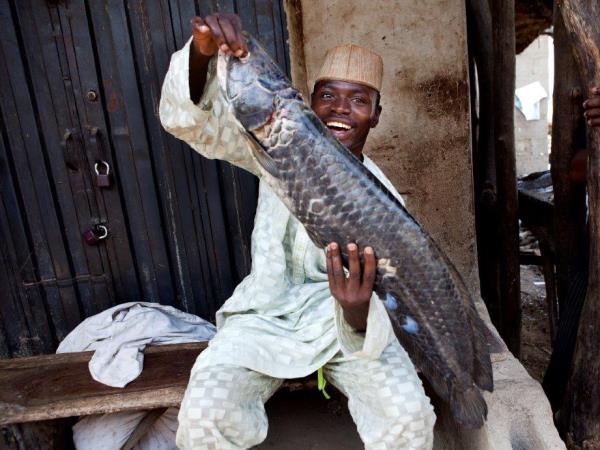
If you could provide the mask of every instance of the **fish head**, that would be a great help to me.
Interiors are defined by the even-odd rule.
[[[231,111],[238,121],[246,130],[254,133],[263,129],[272,121],[276,110],[279,93],[289,88],[289,83],[282,72],[252,36],[246,35],[249,51],[247,57],[239,58],[219,52],[217,71],[220,86]]]

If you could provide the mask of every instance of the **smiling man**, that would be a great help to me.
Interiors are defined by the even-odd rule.
[[[435,415],[412,363],[393,335],[387,314],[373,290],[376,267],[375,255],[370,247],[360,249],[353,243],[347,244],[348,272],[344,271],[338,243],[331,243],[325,252],[312,243],[304,228],[262,180],[252,238],[252,270],[217,313],[218,333],[194,365],[180,411],[177,445],[185,449],[244,449],[257,445],[265,439],[268,427],[264,403],[286,379],[302,377],[322,368],[327,379],[348,397],[348,406],[366,449],[428,449],[432,447]],[[226,160],[255,174],[260,173],[248,144],[230,113],[216,81],[215,58],[218,50],[237,57],[245,56],[247,51],[238,16],[229,14],[217,14],[192,20],[192,38],[184,48],[174,54],[163,85],[159,115],[165,129],[206,157]],[[381,111],[379,103],[383,69],[381,57],[367,49],[354,45],[341,45],[328,52],[311,96],[311,107],[332,132],[394,195],[400,197],[389,181],[371,160],[362,153],[369,131],[377,125]]]

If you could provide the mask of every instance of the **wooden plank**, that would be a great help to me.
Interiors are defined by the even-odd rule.
[[[171,138],[163,129],[155,112],[160,99],[162,79],[167,70],[171,53],[175,50],[167,0],[162,0],[158,7],[148,8],[146,2],[138,1],[129,4],[130,10],[129,15],[140,85],[145,93],[142,97],[144,117],[147,128],[151,154],[156,171],[163,175],[156,178],[164,223],[166,242],[170,254],[170,258],[177,297],[172,299],[174,305],[194,314],[198,313],[194,299],[200,300],[204,292],[203,280],[192,209],[181,206],[190,204],[190,186],[186,177],[180,175],[186,173],[185,154],[181,142]]]
[[[85,415],[144,409],[152,409],[180,405],[188,380],[191,369],[198,355],[207,347],[207,343],[191,343],[148,347],[145,351],[144,368],[139,377],[123,388],[115,388],[96,382],[89,374],[88,364],[93,352],[68,353],[0,360],[0,426],[18,423]],[[285,386],[290,389],[312,388],[317,384],[314,376],[287,380]]]
[[[95,186],[90,187],[95,193],[97,212],[94,222],[105,222],[109,224],[110,238],[97,247],[106,252],[110,271],[115,285],[115,292],[117,299],[142,299],[142,294],[138,280],[137,267],[133,258],[133,248],[128,236],[129,221],[124,214],[124,207],[121,201],[121,188],[118,169],[115,163],[116,158],[126,159],[128,152],[124,150],[113,155],[111,130],[106,121],[104,110],[120,107],[120,100],[110,89],[112,85],[103,86],[98,78],[95,56],[97,52],[93,45],[85,5],[81,2],[70,2],[66,4],[59,4],[58,9],[62,34],[68,66],[68,74],[74,94],[74,103],[82,128],[82,139],[86,154],[86,170],[92,171],[97,158],[98,146],[102,147],[106,159],[114,170],[115,180],[114,188],[100,190]],[[91,102],[86,100],[87,90],[95,90],[99,95],[99,101]],[[99,131],[97,143],[93,142],[90,133],[91,127],[97,127]],[[116,150],[121,150],[124,146],[118,146]],[[132,178],[125,175],[125,179]]]
[[[260,42],[262,42],[271,57],[277,61],[280,66],[285,66],[280,59],[283,55],[278,55],[276,49],[274,26],[273,0],[253,0],[258,32],[257,36]]]
[[[279,65],[284,71],[291,80],[291,68],[287,43],[289,38],[288,34],[287,19],[286,15],[284,11],[283,0],[273,0],[273,24],[275,36],[274,37],[274,41],[276,48],[277,61]]]
[[[133,249],[133,253],[144,300],[171,303],[174,296],[169,263],[162,231],[162,223],[157,202],[155,177],[148,150],[146,130],[140,105],[140,92],[144,92],[138,84],[126,15],[123,2],[110,1],[105,4],[94,2],[89,4],[89,17],[94,28],[86,31],[94,34],[88,37],[93,42],[101,62],[99,69],[99,80],[104,88],[110,140],[114,148],[116,161],[115,172],[118,185],[123,192],[124,203]],[[87,25],[87,21],[79,26]]]
[[[82,232],[87,229],[96,213],[90,207],[95,201],[93,192],[91,174],[86,168],[84,151],[81,144],[81,132],[76,112],[68,104],[74,104],[73,92],[69,89],[70,84],[61,83],[64,74],[63,68],[66,64],[64,53],[57,48],[63,46],[62,39],[57,39],[60,24],[54,7],[54,15],[48,8],[47,3],[39,0],[21,2],[21,7],[17,12],[23,26],[36,32],[24,33],[24,54],[28,59],[31,70],[31,79],[37,107],[46,113],[40,115],[40,129],[51,170],[53,184],[56,191],[60,215],[73,272],[72,279],[90,275],[97,278],[104,274],[104,267],[108,267],[108,261],[101,258],[105,252],[100,252],[100,248],[85,245],[81,237]],[[114,305],[114,293],[111,283],[76,283],[84,313],[87,317]],[[69,138],[65,139],[65,133],[70,133]]]
[[[0,234],[0,289],[2,293],[2,300],[0,303],[0,357],[7,357],[32,354],[33,350],[31,344],[30,335],[25,316],[22,312],[19,290],[15,282],[16,281],[12,271],[13,266],[9,258],[3,234]],[[2,201],[0,198],[0,218],[5,217]]]
[[[14,166],[10,162],[8,153],[5,146],[5,131],[0,120],[1,137],[0,142],[0,239],[5,249],[3,256],[4,260],[3,264],[8,269],[10,267],[12,279],[10,282],[18,294],[20,305],[19,316],[16,321],[26,320],[27,329],[23,328],[19,331],[19,335],[5,337],[13,343],[1,353],[16,356],[22,356],[53,351],[55,344],[40,287],[29,290],[22,288],[24,279],[30,280],[35,279],[35,271],[26,229],[24,208],[19,202],[19,197],[16,191]],[[15,321],[13,317],[4,310],[5,302],[0,302],[0,313],[5,321]],[[1,292],[10,292],[3,288]],[[5,340],[5,345],[10,345]]]
[[[46,164],[44,150],[37,131],[38,115],[28,84],[30,75],[20,52],[20,34],[10,20],[8,15],[0,15],[0,21],[0,73],[0,88],[3,94],[0,98],[0,107],[5,125],[7,139],[17,176],[17,181],[27,217],[39,278],[41,280],[54,278],[63,279],[71,277],[70,265],[65,249],[61,223],[56,213],[56,201]],[[71,286],[58,289],[46,289],[46,299],[59,340],[81,320],[76,290]]]
[[[151,409],[166,406],[179,406],[188,381],[190,371],[199,353],[206,347],[206,343],[150,347],[145,351],[144,369],[142,374],[125,388],[115,388],[101,384],[92,379],[89,373],[88,364],[93,352],[47,355],[29,358],[17,358],[0,361],[0,425],[83,415],[142,409]]]
[[[221,163],[221,175],[224,181],[223,186],[225,201],[224,207],[226,214],[227,235],[229,236],[232,249],[232,261],[235,267],[234,285],[238,283],[251,271],[251,235],[253,227],[258,195],[258,179],[251,174],[226,163]]]
[[[225,200],[221,187],[223,183],[229,184],[231,180],[221,180],[219,174],[220,162],[213,160],[209,160],[188,149],[185,156],[187,161],[185,172],[192,187],[190,196],[196,231],[198,238],[197,242],[199,255],[202,259],[204,288],[205,292],[201,302],[197,302],[197,312],[203,317],[213,321],[215,312],[225,300],[233,291],[234,286],[232,274],[233,264],[230,257],[230,239],[225,233],[225,220],[223,208]],[[182,43],[189,38],[189,21],[191,17],[173,17],[173,23],[182,25],[180,32],[185,35],[179,37]],[[233,8],[232,4],[218,2],[218,8]],[[180,6],[180,14],[190,13]],[[180,174],[183,168],[179,168]]]

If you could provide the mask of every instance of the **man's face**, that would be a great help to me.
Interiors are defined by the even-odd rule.
[[[378,122],[381,108],[377,103],[378,92],[369,87],[356,83],[333,80],[324,80],[317,83],[311,98],[311,106],[316,114],[342,144],[359,158],[370,129],[376,126]]]

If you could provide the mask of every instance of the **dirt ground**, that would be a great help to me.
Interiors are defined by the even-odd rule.
[[[521,298],[522,302],[521,361],[533,378],[541,382],[545,370],[549,360],[552,349],[551,345],[544,279],[539,266],[521,266]]]
[[[267,403],[266,407],[269,418],[269,431],[266,441],[255,449],[298,450],[357,450],[363,448],[354,424],[347,408],[345,398],[332,388],[327,388],[333,398],[327,401],[316,389],[295,392],[281,390]],[[521,266],[522,320],[522,351],[521,360],[533,378],[540,382],[549,359],[551,350],[544,281],[541,271],[535,266]]]
[[[296,391],[292,392],[281,390],[265,405],[269,418],[269,430],[267,439],[255,449],[292,450],[358,450],[364,448],[356,430],[355,426],[346,406],[346,401],[342,394],[329,387],[326,389],[333,397],[327,401],[317,389],[305,391]]]

